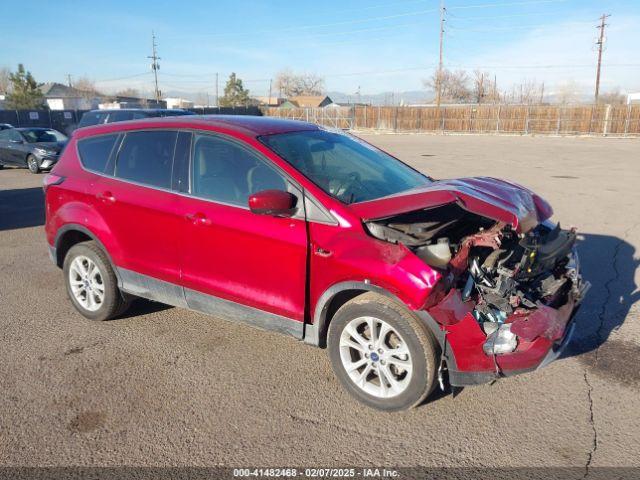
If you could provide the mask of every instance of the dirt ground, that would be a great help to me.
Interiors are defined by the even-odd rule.
[[[436,178],[481,175],[502,177],[529,186],[550,201],[562,226],[576,225],[582,234],[579,247],[584,275],[594,284],[578,316],[578,333],[566,356],[543,370],[464,390],[456,396],[439,394],[417,409],[397,414],[380,413],[360,405],[345,392],[334,377],[326,353],[289,338],[192,312],[139,300],[125,319],[92,324],[76,313],[66,297],[60,271],[49,262],[43,230],[42,176],[15,169],[0,170],[0,465],[47,465],[328,466],[574,466],[577,478],[598,466],[640,466],[640,348],[638,248],[640,244],[640,139],[401,135],[362,135],[368,140]]]

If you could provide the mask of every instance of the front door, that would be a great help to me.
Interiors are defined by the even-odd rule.
[[[301,335],[305,311],[307,236],[301,193],[270,161],[243,144],[221,135],[195,133],[193,140],[190,173],[190,193],[181,198],[181,210],[185,219],[181,244],[182,279],[188,304],[195,309],[222,313],[233,306],[232,302],[270,313],[273,322],[291,326]],[[299,198],[299,212],[290,218],[254,214],[248,208],[248,197],[253,193],[269,189],[288,190]],[[265,320],[258,310],[247,309],[244,316],[251,317],[255,312],[259,323]],[[262,325],[268,328],[280,328],[275,325]]]
[[[25,141],[21,134],[16,129],[8,129],[0,131],[0,162],[4,164],[11,165],[26,166],[25,159],[26,159],[25,146]]]

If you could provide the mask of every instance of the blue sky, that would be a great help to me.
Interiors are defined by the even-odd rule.
[[[234,70],[255,95],[264,95],[275,72],[285,68],[316,73],[325,77],[326,88],[352,94],[360,87],[362,94],[423,89],[422,80],[430,75],[438,60],[438,0],[270,1],[247,0],[135,1],[24,0],[20,5],[20,15],[1,15],[0,20],[1,41],[0,66],[14,68],[18,62],[24,63],[40,82],[53,81],[66,82],[66,75],[91,77],[105,92],[130,87],[149,92],[153,83],[147,57],[151,49],[151,30],[156,31],[161,59],[160,86],[165,91],[214,92],[215,71],[220,73],[220,84]],[[446,0],[445,66],[452,68],[481,69],[497,76],[499,86],[507,88],[524,80],[544,81],[549,92],[569,84],[588,93],[594,83],[598,16],[610,12],[602,82],[603,91],[619,87],[624,91],[640,91],[640,0]]]

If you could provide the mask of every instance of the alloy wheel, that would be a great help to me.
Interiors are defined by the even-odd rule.
[[[105,296],[105,287],[102,274],[99,268],[92,260],[85,256],[79,255],[73,259],[69,269],[69,280],[72,294],[78,303],[84,308],[89,311],[96,311],[102,306]]]
[[[36,158],[32,156],[29,156],[28,161],[28,167],[31,172],[36,173],[38,170],[38,164]]]
[[[368,394],[380,398],[388,398],[397,396],[404,392],[410,383],[413,366],[408,346],[400,334],[388,323],[375,317],[363,316],[352,320],[345,326],[341,334],[339,343],[342,365],[349,377],[356,386]]]

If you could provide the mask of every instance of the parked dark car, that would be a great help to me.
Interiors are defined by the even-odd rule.
[[[534,192],[509,182],[487,177],[434,180],[356,137],[307,123],[262,117],[201,116],[177,119],[156,119],[92,127],[78,131],[53,171],[45,178],[46,232],[52,260],[63,269],[68,296],[79,313],[92,320],[107,320],[123,313],[134,295],[221,316],[284,333],[316,346],[326,346],[336,375],[351,394],[368,405],[385,410],[400,410],[419,404],[439,382],[459,386],[479,384],[537,369],[559,356],[574,330],[573,315],[589,286],[580,276],[575,244],[577,233],[551,221],[552,207]]]
[[[13,126],[9,124],[4,123],[0,123],[0,131],[3,130],[13,128]]]
[[[0,130],[0,168],[7,165],[26,167],[34,174],[42,170],[47,170],[52,168],[58,160],[59,155],[69,139],[59,131],[49,128],[33,128],[12,128]]]
[[[78,128],[101,124],[157,117],[181,116],[188,115],[195,115],[192,112],[180,109],[114,109],[106,110],[95,110],[85,113],[79,123]]]

